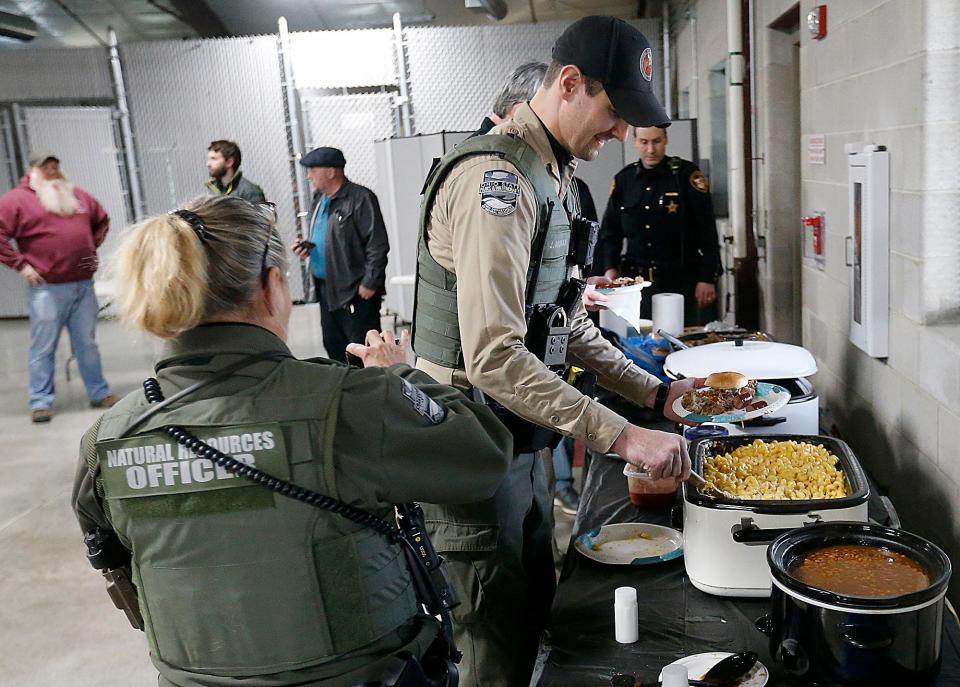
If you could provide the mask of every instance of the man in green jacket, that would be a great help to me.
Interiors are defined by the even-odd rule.
[[[240,170],[240,166],[242,157],[240,148],[235,142],[227,140],[212,141],[208,149],[206,166],[210,177],[206,183],[206,190],[213,195],[233,195],[257,204],[266,202],[262,188],[245,177]]]

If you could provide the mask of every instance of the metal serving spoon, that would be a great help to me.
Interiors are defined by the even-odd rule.
[[[695,471],[691,470],[689,481],[703,493],[706,495],[710,495],[712,493],[730,499],[737,499],[734,495],[722,490],[707,482],[704,477]]]

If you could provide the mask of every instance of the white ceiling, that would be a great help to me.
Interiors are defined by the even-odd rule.
[[[0,0],[0,10],[30,17],[37,23],[40,35],[28,44],[0,37],[0,47],[86,47],[98,45],[95,35],[105,42],[108,27],[114,27],[121,42],[197,37],[203,33],[194,28],[195,17],[178,11],[178,7],[206,10],[226,29],[227,35],[250,35],[276,32],[278,16],[286,16],[291,31],[364,28],[391,26],[394,12],[399,12],[405,24],[469,25],[494,23],[488,17],[465,9],[463,0],[397,0],[390,2],[363,0],[58,0]],[[533,21],[571,20],[590,14],[609,14],[622,17],[659,16],[663,0],[505,0],[509,12],[501,23],[521,23]],[[62,2],[89,27],[90,32],[60,6]]]

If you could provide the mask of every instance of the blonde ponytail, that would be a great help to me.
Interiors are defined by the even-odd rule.
[[[199,324],[204,313],[207,290],[207,255],[198,237],[187,221],[175,215],[160,215],[146,220],[135,226],[119,248],[115,258],[116,278],[121,286],[118,290],[121,316],[128,323],[162,338],[170,338]]]
[[[172,338],[214,316],[241,312],[251,304],[260,286],[264,269],[278,267],[285,271],[287,267],[287,255],[281,239],[275,228],[275,216],[271,207],[255,205],[232,195],[198,199],[185,206],[203,222],[203,241],[186,219],[170,214],[152,217],[136,225],[124,239],[113,260],[118,305],[123,319],[132,325],[162,338]]]

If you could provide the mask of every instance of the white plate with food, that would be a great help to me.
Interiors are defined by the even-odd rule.
[[[787,389],[779,385],[751,380],[741,373],[733,372],[721,372],[711,374],[706,378],[704,387],[687,391],[675,400],[672,406],[675,413],[681,418],[699,423],[707,422],[730,423],[745,421],[777,411],[789,402],[791,395]]]
[[[597,294],[605,295],[605,300],[598,302],[597,305],[600,309],[614,314],[625,321],[639,332],[643,329],[643,321],[639,317],[644,288],[650,286],[650,282],[646,281],[639,277],[635,278],[626,277],[613,280],[602,278],[597,283],[593,284]]]
[[[668,561],[679,557],[683,554],[682,543],[682,534],[677,530],[663,526],[645,523],[616,523],[592,529],[577,538],[574,543],[576,550],[586,557],[601,563],[616,565],[646,565]]]
[[[687,667],[689,678],[693,680],[699,680],[715,665],[728,656],[733,655],[729,652],[706,652],[685,657],[673,662],[669,665],[683,665]],[[758,661],[744,676],[735,682],[730,684],[729,687],[763,687],[769,681],[769,672],[765,665]],[[657,679],[662,681],[662,673]]]
[[[632,293],[643,289],[650,286],[651,282],[645,280],[641,277],[621,277],[613,280],[602,277],[594,284],[597,291],[603,293],[609,297],[624,294]]]

